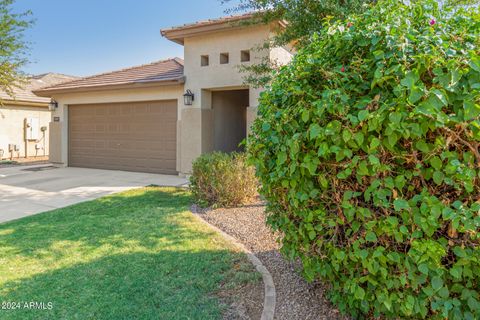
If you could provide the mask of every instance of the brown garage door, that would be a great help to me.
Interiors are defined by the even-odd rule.
[[[69,166],[81,167],[172,174],[176,174],[176,138],[177,100],[165,101],[105,104],[70,105],[68,109],[69,117]]]

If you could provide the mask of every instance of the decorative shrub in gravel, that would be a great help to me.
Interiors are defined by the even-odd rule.
[[[226,153],[217,152],[203,155],[196,160],[193,164],[192,174],[190,180],[192,192],[197,204],[203,207],[213,206],[214,207],[233,207],[250,203],[257,197],[258,193],[257,189],[258,185],[255,175],[254,168],[246,163],[246,155],[243,153]]]
[[[305,49],[301,50],[290,65],[282,69],[261,99],[258,118],[254,124],[248,148],[262,185],[261,193],[268,199],[269,223],[284,234],[282,250],[286,255],[302,259],[306,279],[326,279],[331,285],[330,299],[342,310],[358,318],[377,318],[480,319],[480,194],[480,56],[480,17],[478,8],[439,9],[436,0],[412,1],[410,5],[394,0],[383,0],[360,16],[352,16],[346,21],[328,23]]]

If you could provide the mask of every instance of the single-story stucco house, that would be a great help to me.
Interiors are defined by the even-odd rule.
[[[12,159],[24,157],[48,156],[49,150],[48,136],[49,132],[49,124],[51,121],[51,112],[48,107],[51,99],[37,96],[31,91],[46,87],[73,80],[79,78],[60,74],[52,73],[48,73],[29,77],[25,83],[13,88],[11,94],[0,90],[0,160],[5,159]]]
[[[293,53],[286,47],[256,50],[280,28],[284,26],[281,22],[269,24],[259,24],[243,23],[252,18],[252,13],[199,22],[161,30],[162,35],[184,47],[184,60],[176,58],[84,78],[35,91],[37,95],[54,99],[58,103],[50,124],[50,158],[52,162],[68,166],[174,174],[188,174],[191,170],[193,161],[201,154],[214,151],[234,151],[246,136],[250,125],[256,115],[258,99],[261,89],[251,88],[244,83],[245,74],[239,71],[239,66],[260,62],[266,58],[281,64],[289,62]],[[184,101],[193,97],[193,101]]]

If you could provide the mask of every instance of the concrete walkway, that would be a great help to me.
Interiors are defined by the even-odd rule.
[[[186,186],[187,179],[176,176],[116,171],[78,168],[58,168],[48,165],[38,165],[40,166],[0,168],[0,223],[47,211],[98,198],[110,194],[150,185],[169,186]]]

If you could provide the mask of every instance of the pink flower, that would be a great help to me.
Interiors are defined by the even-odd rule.
[[[436,23],[435,19],[431,19],[429,23],[431,26],[435,25]]]
[[[343,65],[340,71],[342,72],[345,72],[345,67]]]

